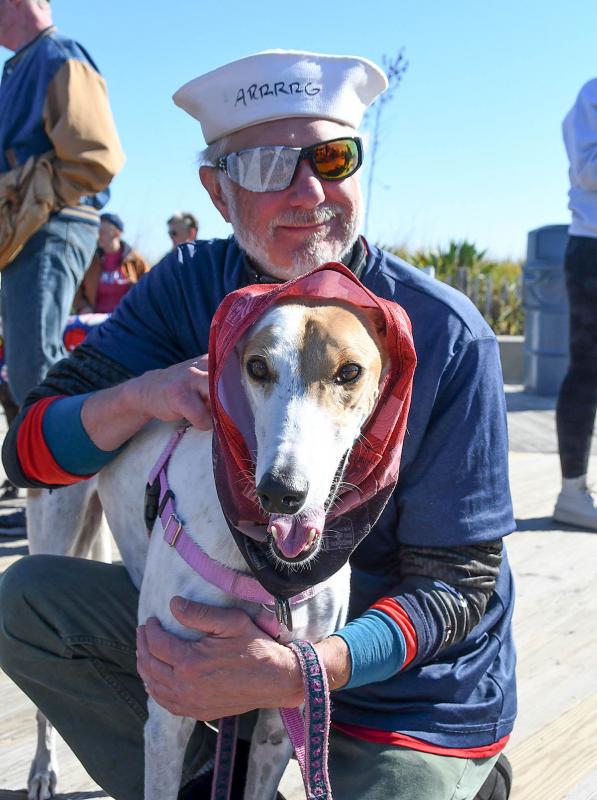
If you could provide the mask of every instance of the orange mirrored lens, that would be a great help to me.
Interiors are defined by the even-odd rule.
[[[358,148],[356,142],[349,140],[340,140],[316,146],[313,151],[313,163],[320,176],[329,180],[341,180],[354,172],[358,164]]]

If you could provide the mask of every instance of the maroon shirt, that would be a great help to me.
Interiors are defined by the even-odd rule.
[[[102,269],[98,284],[95,307],[95,313],[111,313],[122,298],[128,291],[132,285],[125,272],[122,268],[123,251],[122,248],[113,253],[104,252],[101,257],[102,261]]]

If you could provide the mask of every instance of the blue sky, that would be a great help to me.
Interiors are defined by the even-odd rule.
[[[55,22],[61,30],[81,42],[91,53],[107,80],[112,108],[127,156],[127,164],[113,183],[109,208],[125,219],[126,237],[154,261],[169,248],[165,220],[175,210],[191,210],[200,217],[202,237],[223,236],[229,232],[198,182],[195,160],[204,144],[198,124],[171,103],[171,94],[184,82],[227,61],[273,47],[364,55],[379,63],[384,53],[393,57],[402,46],[410,66],[392,101],[385,105],[368,231],[370,241],[414,247],[444,245],[451,239],[467,238],[497,257],[524,257],[527,231],[544,224],[567,223],[567,163],[561,139],[561,121],[583,83],[597,74],[595,39],[597,12],[596,0],[527,0],[475,1],[382,0],[287,4],[264,0],[252,4],[235,0],[207,3],[197,0],[174,0],[170,2],[52,0]],[[0,63],[11,54],[0,48]]]

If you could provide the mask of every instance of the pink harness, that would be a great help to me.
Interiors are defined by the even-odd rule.
[[[164,539],[169,546],[174,548],[193,570],[211,584],[239,599],[261,604],[262,608],[254,623],[274,639],[279,639],[283,626],[292,631],[291,606],[300,604],[312,598],[323,588],[323,584],[307,589],[287,602],[281,602],[265,590],[255,578],[232,569],[210,558],[187,533],[175,510],[175,497],[168,484],[167,467],[173,452],[190,425],[183,425],[174,432],[149,474],[148,487],[159,484],[159,501],[157,512],[162,525]],[[301,668],[305,690],[305,717],[298,708],[279,710],[300,766],[308,800],[332,800],[327,767],[329,724],[329,692],[325,670],[311,644],[297,639],[289,645],[295,654]],[[231,788],[238,722],[238,718],[232,717],[220,720],[211,800],[229,800]]]

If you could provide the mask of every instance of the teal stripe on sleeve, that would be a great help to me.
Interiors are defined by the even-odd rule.
[[[343,628],[333,634],[342,637],[347,644],[351,655],[352,663],[351,677],[344,688],[348,689],[385,680],[398,672],[403,665],[406,657],[406,641],[400,626],[384,612],[377,609],[370,609],[362,615],[349,623]]]
[[[97,447],[84,429],[81,418],[81,410],[84,403],[91,393],[61,398],[51,403],[45,411],[42,422],[42,431],[47,446],[55,460],[62,469],[74,475],[84,476],[95,473],[115,457],[122,448],[111,451],[104,451]]]

